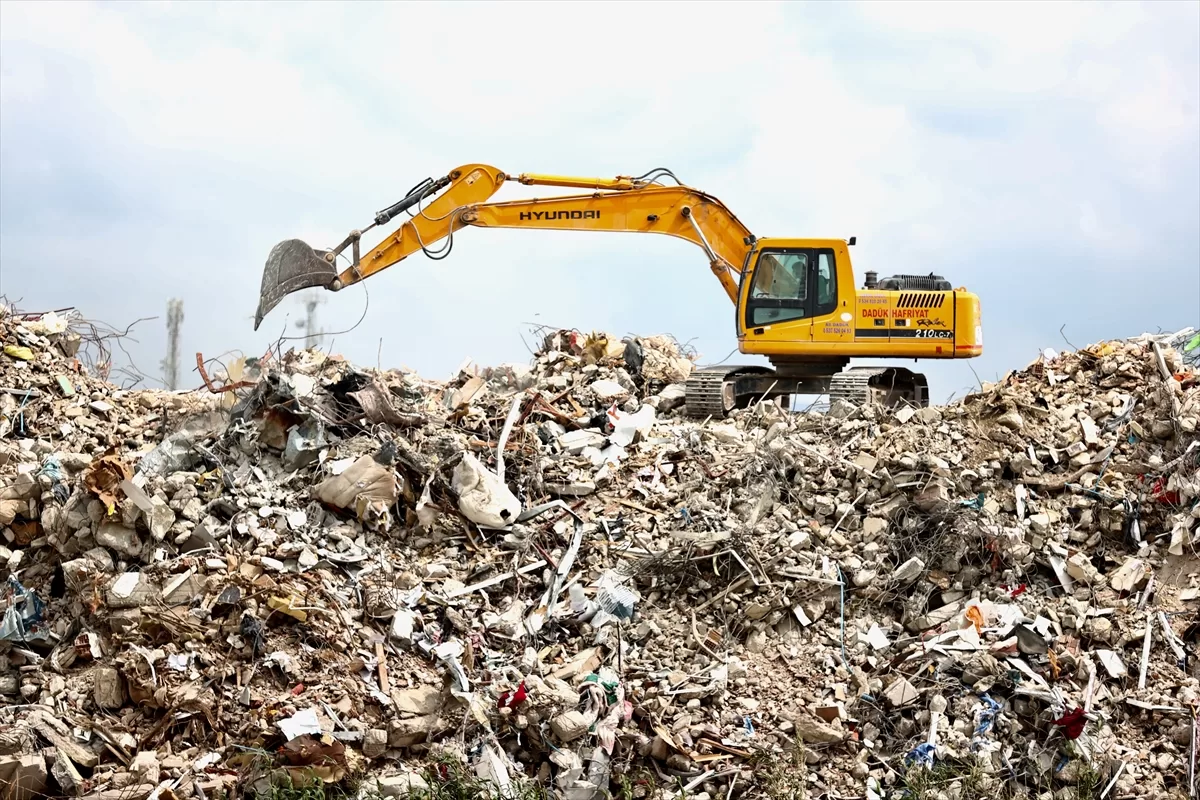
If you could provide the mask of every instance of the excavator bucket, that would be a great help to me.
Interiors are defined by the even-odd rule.
[[[287,295],[305,288],[329,286],[335,279],[337,274],[334,265],[322,257],[320,253],[301,240],[293,239],[280,242],[271,251],[266,261],[260,291],[260,298],[253,328],[258,329],[264,317]]]

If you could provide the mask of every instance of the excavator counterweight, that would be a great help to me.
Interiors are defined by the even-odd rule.
[[[720,416],[761,399],[782,399],[794,394],[821,394],[854,403],[929,405],[928,386],[924,376],[900,367],[847,367],[851,358],[953,359],[978,357],[982,352],[980,298],[938,276],[900,275],[879,280],[869,271],[861,289],[857,287],[848,249],[856,240],[806,238],[756,237],[721,201],[705,192],[683,185],[669,170],[657,169],[638,177],[622,176],[610,179],[524,174],[514,177],[486,164],[468,164],[418,184],[398,202],[377,213],[369,227],[353,231],[333,250],[320,250],[294,238],[273,247],[264,269],[254,329],[287,294],[314,286],[336,291],[365,279],[420,251],[436,261],[448,256],[456,231],[466,227],[654,233],[687,240],[704,250],[710,269],[735,307],[740,353],[766,356],[773,367],[728,366],[698,370],[686,387],[688,414]],[[495,202],[489,200],[509,180],[519,184],[585,189],[584,194]],[[360,256],[361,235],[407,212],[407,219],[373,248]],[[350,263],[338,273],[339,257]]]

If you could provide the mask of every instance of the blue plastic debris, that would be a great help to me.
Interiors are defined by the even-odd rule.
[[[743,719],[744,727],[748,737],[753,737],[755,733],[755,730],[750,716],[746,715]]]
[[[44,459],[39,471],[39,475],[44,475],[50,478],[52,485],[52,493],[59,502],[64,503],[69,499],[71,492],[70,487],[65,483],[66,477],[59,459],[57,455],[48,455]]]
[[[65,478],[62,465],[57,455],[49,455],[45,457],[39,470],[39,474],[48,476],[53,483],[62,482]]]
[[[43,638],[44,634],[35,633],[33,629],[42,619],[45,606],[35,592],[22,586],[15,577],[9,576],[8,585],[11,590],[12,598],[0,624],[0,639],[12,641],[25,641],[32,638]]]
[[[980,712],[980,721],[975,730],[974,735],[979,736],[988,731],[992,726],[996,716],[1000,710],[1000,705],[991,698],[986,693],[980,696],[980,700],[985,704],[985,708]]]
[[[982,510],[986,500],[986,494],[981,492],[974,499],[961,501],[960,502],[962,506],[978,510]]]
[[[620,620],[630,620],[633,616],[637,597],[631,590],[624,586],[614,585],[612,586],[601,586],[597,593],[597,602],[605,611]]]
[[[1000,705],[985,693],[980,696],[980,700],[985,704],[979,715],[979,721],[974,731],[970,745],[972,751],[976,751],[983,744],[983,736],[993,727],[995,720],[1001,709]]]
[[[927,767],[932,767],[934,761],[935,745],[928,743],[922,743],[916,747],[905,756],[904,761],[906,765],[915,765]]]

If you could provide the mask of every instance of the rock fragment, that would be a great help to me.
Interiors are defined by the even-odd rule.
[[[99,666],[92,671],[94,701],[99,708],[111,711],[119,709],[124,705],[125,692],[121,675],[117,669],[109,666]]]
[[[387,730],[379,729],[368,729],[365,734],[362,753],[367,759],[375,759],[380,757],[387,751],[389,735]]]
[[[845,735],[842,730],[814,716],[802,712],[792,720],[796,735],[804,742],[810,744],[828,744],[841,742]]]
[[[141,553],[142,543],[136,531],[132,528],[116,522],[102,522],[95,534],[97,544],[110,548],[125,556],[136,557]]]

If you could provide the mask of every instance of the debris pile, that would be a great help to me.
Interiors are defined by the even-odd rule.
[[[445,383],[407,372],[363,369],[311,349],[238,360],[195,391],[121,390],[93,376],[77,358],[69,326],[8,312],[0,316],[0,577],[0,781],[10,797],[167,798],[265,797],[282,787],[357,786],[364,796],[419,797],[454,776],[501,792],[534,783],[549,797],[829,797],[968,797],[1001,785],[1021,796],[1175,797],[1192,791],[1200,688],[1196,649],[1200,620],[1200,392],[1194,332],[1114,341],[1040,359],[952,405],[925,409],[833,406],[828,414],[790,413],[768,402],[713,421],[679,416],[692,359],[669,337],[628,338],[550,331],[531,364],[482,369],[469,363]]]

